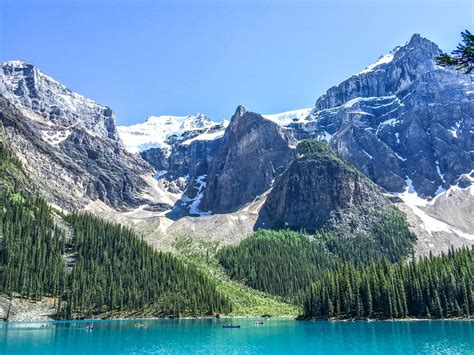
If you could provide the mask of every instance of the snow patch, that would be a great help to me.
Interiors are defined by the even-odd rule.
[[[194,141],[209,141],[217,139],[223,137],[223,136],[225,132],[225,128],[221,130],[210,133],[207,132],[187,140],[181,143],[183,145],[188,145]]]
[[[366,112],[362,111],[358,110],[360,111],[351,111],[347,113],[351,114],[355,114],[364,115],[374,116],[373,114]]]
[[[436,167],[436,170],[439,176],[444,183],[445,181],[444,174],[441,173],[439,165],[439,161],[437,159],[435,163]]]
[[[460,126],[460,122],[456,122],[454,127],[452,127],[449,131],[454,138],[458,138],[458,136],[457,132]]]
[[[352,99],[348,101],[344,104],[340,106],[330,109],[328,110],[332,110],[337,109],[342,107],[347,109],[352,108],[355,104],[359,102],[370,101],[383,101],[389,99],[397,99],[395,95],[391,95],[389,96],[368,97],[357,97]],[[388,103],[392,105],[393,102]]]
[[[373,159],[373,156],[368,153],[364,148],[363,151],[370,159]]]
[[[429,202],[428,201],[418,196],[418,195],[413,185],[413,183],[411,179],[407,177],[405,181],[406,182],[406,186],[405,190],[401,195],[400,193],[400,197],[407,205],[412,206],[427,206],[425,205]]]
[[[261,116],[276,123],[282,126],[288,125],[294,122],[298,122],[303,121],[308,117],[312,109],[310,108],[306,108],[302,109],[294,110],[281,113],[273,114],[266,114]]]
[[[189,203],[189,213],[192,215],[205,216],[213,214],[211,211],[202,211],[199,209],[199,205],[203,196],[204,192],[204,188],[205,188],[207,184],[205,180],[207,177],[207,175],[201,175],[196,178],[196,185],[198,192],[195,198],[191,198],[187,195],[182,197],[181,201],[185,203]]]
[[[394,152],[394,153],[397,158],[398,159],[402,161],[403,162],[407,160],[407,158],[404,158],[401,156],[396,152]]]
[[[333,136],[333,135],[327,132],[328,131],[324,131],[318,134],[318,138],[327,142],[328,144],[330,141]]]
[[[400,144],[400,141],[399,132],[395,132],[395,136],[396,138],[397,144]]]
[[[383,64],[387,64],[391,62],[394,58],[394,54],[396,51],[397,50],[393,51],[380,57],[376,62],[368,66],[362,71],[357,75],[368,73],[374,71],[374,69]]]
[[[68,138],[72,131],[68,130],[42,130],[41,133],[43,140],[54,146],[59,144]]]
[[[398,119],[394,118],[392,118],[387,120],[386,120],[380,123],[379,126],[380,127],[386,125],[392,126],[393,127],[397,125],[399,123],[400,123]]]

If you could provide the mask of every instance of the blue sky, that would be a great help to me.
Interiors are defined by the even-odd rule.
[[[461,31],[474,25],[474,0],[422,1],[413,0],[281,1],[208,0],[130,1],[93,0],[82,1],[0,0],[0,60],[22,59],[28,61],[75,91],[111,107],[115,111],[118,124],[129,124],[144,121],[148,115],[171,114],[182,115],[201,112],[216,120],[229,118],[239,104],[259,113],[273,113],[313,106],[316,99],[330,87],[375,61],[380,55],[409,40],[413,33],[419,33],[439,44],[443,50],[452,50],[459,41]]]

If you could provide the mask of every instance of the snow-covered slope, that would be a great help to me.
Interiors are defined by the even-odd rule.
[[[306,108],[305,109],[301,109],[289,111],[281,113],[273,114],[265,114],[261,116],[268,119],[282,126],[286,126],[292,123],[304,121],[308,116],[312,108]]]
[[[212,121],[203,114],[197,114],[185,116],[171,116],[167,115],[159,116],[150,116],[146,122],[129,126],[118,126],[119,134],[127,150],[133,153],[139,153],[152,148],[160,148],[168,154],[170,154],[173,145],[177,143],[188,144],[194,140],[211,140],[223,135],[226,124],[220,124]]]
[[[380,56],[378,60],[374,63],[368,66],[362,71],[357,75],[368,73],[377,70],[378,67],[383,64],[387,64],[391,62],[394,58],[395,53],[402,47],[397,47],[385,55]]]
[[[446,191],[442,192],[431,200],[419,197],[410,180],[404,192],[398,195],[404,203],[399,203],[398,206],[406,215],[410,226],[412,230],[417,236],[417,242],[415,248],[416,255],[427,255],[432,252],[435,255],[446,252],[451,248],[459,248],[465,245],[474,245],[474,170],[471,173],[462,175],[457,184],[452,186]]]
[[[454,211],[446,206],[455,195],[462,191],[468,198],[472,199],[474,195],[474,169],[471,173],[462,175],[458,183],[450,187],[449,190],[441,192],[434,198],[429,200],[420,197],[414,188],[411,180],[407,178],[407,186],[404,192],[398,195],[403,201],[414,213],[421,221],[421,226],[430,236],[435,232],[442,232],[454,234],[462,238],[474,241],[474,230],[471,229],[474,227],[473,214],[473,202],[467,205],[468,211],[455,210],[455,216],[449,215]],[[462,187],[462,181],[467,182],[472,185]],[[459,222],[458,217],[462,217],[464,223]],[[464,218],[459,215],[467,212]]]
[[[212,121],[203,114],[193,114],[195,115],[181,116],[164,115],[158,116],[151,116],[143,123],[127,126],[118,126],[117,128],[120,136],[127,150],[133,153],[140,153],[153,148],[161,148],[167,155],[171,153],[172,148],[174,144],[188,145],[194,141],[210,141],[221,138],[224,134],[225,129],[229,123],[227,120],[216,122]],[[311,110],[310,108],[305,108],[279,113],[262,115],[263,117],[283,126],[298,122],[305,122]]]

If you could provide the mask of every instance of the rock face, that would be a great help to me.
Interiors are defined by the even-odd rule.
[[[161,148],[151,148],[140,153],[141,157],[157,169],[160,176],[165,178],[170,184],[170,189],[174,188],[173,192],[182,192],[185,186],[179,185],[180,180],[188,181],[189,177],[194,177],[206,174],[213,155],[217,150],[222,139],[218,138],[213,140],[195,140],[187,144],[175,144],[170,155],[166,156]]]
[[[113,111],[108,107],[98,104],[93,101],[73,92],[58,82],[43,73],[33,65],[20,61],[3,62],[0,69],[0,93],[16,106],[24,108],[37,114],[40,120],[51,125],[58,126],[50,131],[45,130],[43,134],[53,143],[59,142],[69,134],[68,128],[79,127],[90,134],[103,138],[118,140],[118,134],[114,122]],[[60,127],[65,129],[60,132],[56,131]]]
[[[319,137],[328,141],[338,154],[347,159],[379,185],[392,192],[402,192],[411,180],[416,191],[423,197],[433,197],[455,183],[456,179],[474,168],[474,141],[473,136],[474,114],[474,91],[473,76],[463,75],[438,67],[433,58],[441,52],[437,45],[415,34],[406,45],[396,48],[360,73],[351,77],[337,86],[331,88],[317,100],[314,110],[305,121],[289,125],[297,138]]]
[[[283,172],[293,156],[293,148],[296,142],[285,129],[255,113],[247,111],[240,105],[234,114],[221,142],[218,150],[212,158],[207,175],[207,183],[200,206],[201,210],[216,213],[225,213],[235,211],[251,201],[271,187],[275,178]]]
[[[7,62],[2,64],[0,80],[0,118],[13,149],[23,163],[25,168],[37,183],[45,197],[59,206],[68,209],[82,208],[92,200],[100,199],[115,209],[126,209],[144,203],[143,193],[150,187],[141,175],[152,175],[153,170],[146,162],[125,150],[117,135],[111,110],[72,92],[34,67],[23,62]]]
[[[126,147],[130,152],[139,153],[141,157],[157,170],[157,177],[162,180],[171,193],[182,193],[185,188],[190,177],[195,177],[206,174],[207,168],[212,155],[218,146],[228,123],[225,121],[218,123],[212,121],[202,114],[183,116],[150,116],[145,123],[128,126],[121,126],[117,128]]]
[[[389,202],[383,197],[379,188],[354,168],[343,161],[324,143],[310,140],[301,142],[298,146],[295,160],[277,181],[270,193],[261,211],[257,227],[276,227],[302,229],[311,232],[321,229],[330,229],[342,235],[351,234],[373,224],[376,214],[389,209]]]
[[[302,120],[308,114],[309,109],[299,110],[281,114],[264,116],[246,111],[243,107],[239,107],[230,122],[214,123],[202,114],[185,116],[165,116],[151,117],[144,123],[118,129],[126,147],[131,152],[139,152],[141,157],[155,167],[158,172],[156,176],[170,192],[183,195],[168,216],[177,219],[185,215],[200,216],[212,213],[221,213],[234,212],[247,203],[252,201],[270,187],[273,181],[286,167],[292,155],[292,146],[296,146],[296,141],[281,124]]]

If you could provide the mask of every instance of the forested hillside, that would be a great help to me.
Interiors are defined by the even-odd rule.
[[[5,135],[4,128],[0,124],[0,292],[11,296],[13,292],[20,294],[20,296],[35,299],[39,299],[44,295],[58,296],[62,294],[67,283],[65,266],[62,257],[64,250],[64,234],[54,223],[51,208],[44,200],[31,194],[32,185],[21,164],[10,148],[8,139]]]
[[[129,228],[111,223],[86,213],[64,215],[47,204],[45,200],[34,194],[34,186],[4,139],[0,143],[0,293],[6,296],[40,300],[44,296],[55,297],[59,318],[123,316],[209,315],[217,313],[230,314],[234,303],[239,305],[239,312],[249,311],[239,303],[252,298],[251,306],[269,308],[279,305],[291,311],[291,305],[272,301],[266,294],[254,294],[238,287],[238,282],[281,298],[297,306],[304,305],[305,318],[341,318],[466,317],[473,313],[473,251],[466,249],[438,258],[428,258],[408,263],[415,237],[408,229],[404,218],[395,208],[391,213],[381,212],[381,222],[346,238],[321,229],[313,235],[286,230],[261,230],[238,245],[225,247],[217,252],[217,260],[234,283],[216,275],[217,265],[198,265],[183,257],[155,251]]]
[[[191,315],[223,313],[229,313],[231,309],[229,300],[217,291],[215,281],[168,253],[157,252],[137,237],[131,229],[107,222],[88,214],[72,214],[66,218],[73,226],[75,237],[73,250],[76,254],[76,261],[69,279],[68,288],[65,298],[68,306],[66,314],[68,318],[75,312],[86,314],[107,311],[125,311],[151,308],[154,315],[184,314]]]
[[[348,263],[340,265],[334,270],[324,272],[316,278],[305,298],[304,307],[304,317],[325,319],[334,318],[344,319],[349,318],[359,319],[372,318],[403,318],[407,317],[432,318],[470,317],[474,312],[474,287],[473,283],[474,261],[474,249],[466,248],[456,251],[451,251],[446,255],[425,257],[408,263],[403,261],[392,265],[386,258],[371,263],[365,266]]]
[[[146,310],[147,314],[157,316],[185,314],[190,315],[221,313],[229,313],[231,309],[230,301],[217,290],[215,280],[189,266],[185,262],[170,254],[157,252],[139,238],[131,229],[107,222],[88,214],[72,214],[65,216],[52,208],[41,198],[32,193],[32,186],[19,161],[9,147],[9,143],[0,128],[0,292],[10,297],[15,296],[38,300],[45,296],[57,297],[58,316],[67,318],[106,313],[140,311]],[[56,220],[62,220],[71,227],[72,234],[66,241],[64,229],[57,226]],[[73,269],[68,271],[66,265],[66,249]]]
[[[237,246],[226,247],[219,251],[217,255],[220,263],[231,278],[242,281],[250,286],[260,290],[284,297],[297,303],[302,301],[302,296],[310,284],[311,280],[323,270],[333,269],[343,261],[353,261],[358,264],[366,264],[381,257],[385,257],[394,262],[406,257],[410,254],[415,237],[409,231],[404,220],[398,213],[386,216],[382,224],[373,227],[371,235],[363,234],[357,235],[352,238],[342,238],[329,232],[318,232],[313,236],[286,230],[275,231],[269,230],[260,230]]]
[[[39,299],[44,295],[60,296],[63,292],[67,283],[65,264],[62,258],[64,250],[64,236],[61,230],[54,225],[50,207],[41,199],[37,197],[25,197],[17,192],[11,193],[5,190],[0,193],[0,292],[10,295],[14,292],[18,293],[23,297]]]

